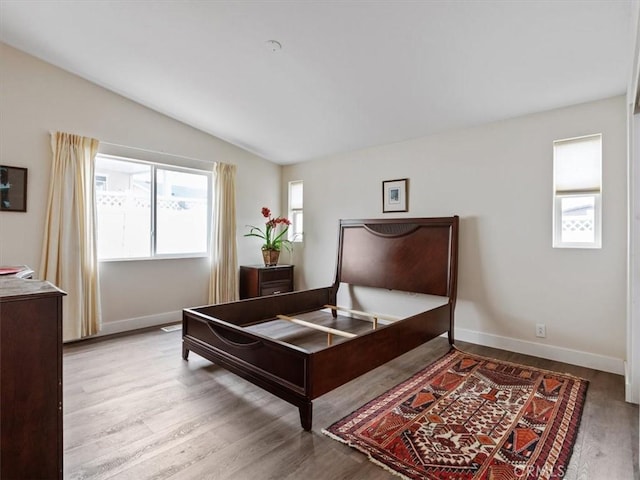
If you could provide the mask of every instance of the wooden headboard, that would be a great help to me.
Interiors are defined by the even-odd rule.
[[[458,230],[458,216],[451,217],[350,220],[341,220],[340,223],[336,286],[341,282],[355,285],[443,296],[448,296],[451,302],[455,302],[457,278]]]

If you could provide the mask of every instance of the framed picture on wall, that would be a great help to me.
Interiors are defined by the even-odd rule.
[[[396,180],[388,180],[382,182],[383,192],[383,213],[398,212],[408,212],[408,179],[398,179]]]
[[[16,167],[0,165],[0,211],[4,211],[27,212],[27,168]]]

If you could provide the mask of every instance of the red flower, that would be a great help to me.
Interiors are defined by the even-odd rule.
[[[264,230],[254,226],[248,225],[250,229],[249,232],[244,236],[253,236],[265,240],[262,249],[275,250],[280,250],[282,246],[289,250],[291,247],[291,243],[287,238],[287,231],[291,223],[287,218],[283,217],[271,218],[271,210],[264,206],[261,210],[262,215],[267,219]],[[276,229],[281,224],[284,228]]]

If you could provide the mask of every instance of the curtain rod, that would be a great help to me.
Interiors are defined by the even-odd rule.
[[[104,145],[121,148],[140,151],[142,152],[161,155],[200,162],[202,163],[206,163],[210,165],[216,163],[215,161],[202,160],[202,159],[180,155],[170,153],[147,149],[139,147],[135,147],[103,141],[99,140],[100,145]]]

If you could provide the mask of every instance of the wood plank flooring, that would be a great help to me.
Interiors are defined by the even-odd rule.
[[[64,479],[170,479],[174,480],[359,479],[375,480],[398,478],[369,461],[360,453],[322,434],[321,430],[419,370],[449,350],[446,339],[438,338],[315,400],[313,432],[303,432],[296,408],[192,353],[188,361],[181,359],[181,331],[167,332],[154,330],[66,345],[64,349]],[[581,376],[590,381],[582,422],[571,462],[564,478],[574,480],[638,480],[638,407],[624,402],[624,379],[620,376],[460,342],[458,347],[470,352]]]

